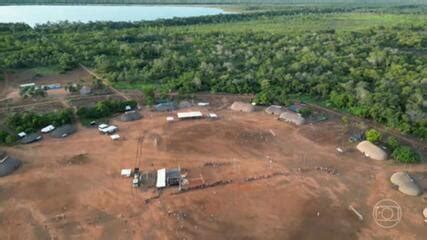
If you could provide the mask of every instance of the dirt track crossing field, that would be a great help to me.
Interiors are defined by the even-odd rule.
[[[279,121],[262,112],[250,113],[238,113],[225,109],[215,111],[220,117],[219,121],[195,120],[166,123],[167,113],[143,112],[144,119],[134,122],[115,122],[120,128],[121,141],[113,142],[109,137],[99,134],[96,129],[82,129],[66,139],[54,139],[47,137],[41,142],[29,145],[6,148],[7,152],[24,161],[24,166],[12,175],[0,179],[0,239],[282,239],[422,239],[427,233],[421,212],[425,205],[424,197],[408,197],[393,189],[387,180],[396,169],[414,172],[426,172],[426,165],[402,166],[387,162],[368,160],[349,146],[345,153],[338,153],[335,147],[343,145],[339,121],[333,120],[298,128]],[[153,171],[160,168],[180,167],[187,170],[189,178],[194,185],[203,180],[206,184],[226,180],[231,182],[203,189],[176,194],[177,188],[165,189],[157,198],[154,189],[132,189],[130,179],[120,177],[120,168],[133,168],[135,163],[137,139],[144,135],[141,169]],[[402,206],[403,216],[401,223],[392,229],[384,229],[376,225],[372,217],[372,209],[376,202],[385,198],[393,199]],[[352,204],[364,217],[363,223],[347,208]]]

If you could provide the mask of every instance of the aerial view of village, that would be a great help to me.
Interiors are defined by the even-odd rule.
[[[0,0],[0,239],[241,239],[403,239],[414,240],[427,238],[427,2],[420,0],[317,0],[211,0],[119,0]]]

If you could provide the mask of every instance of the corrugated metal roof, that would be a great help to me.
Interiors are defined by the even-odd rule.
[[[161,188],[166,187],[166,169],[162,168],[164,169],[159,169],[157,172],[157,177],[156,186],[157,188]]]
[[[177,113],[178,117],[178,118],[182,119],[183,118],[190,118],[201,117],[204,115],[200,112],[196,111],[197,112],[185,112]]]

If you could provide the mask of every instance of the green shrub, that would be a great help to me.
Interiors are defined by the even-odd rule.
[[[6,118],[6,125],[17,132],[21,132],[24,131],[28,133],[34,132],[41,128],[51,124],[55,126],[58,126],[72,122],[74,113],[73,109],[66,109],[64,110],[54,111],[44,114],[39,114],[32,112],[21,112],[10,115]]]
[[[299,109],[298,112],[299,113],[300,113],[302,117],[306,118],[310,116],[311,116],[312,112],[311,109],[305,108],[301,108],[303,109]]]
[[[397,148],[400,147],[400,144],[398,140],[394,137],[388,137],[387,142],[386,140],[386,145],[388,149],[392,152]]]
[[[365,132],[365,136],[367,140],[373,143],[379,143],[377,142],[381,141],[382,137],[381,133],[378,131],[374,129],[370,129]]]
[[[393,159],[402,163],[419,163],[421,159],[420,158],[419,154],[409,147],[405,146],[398,146],[392,153],[392,155]]]
[[[108,100],[104,100],[106,101],[100,101],[96,103],[95,107],[82,107],[78,109],[77,114],[81,119],[82,122],[87,122],[87,120],[95,120],[109,117],[115,113],[124,112],[126,111],[126,106],[130,106],[133,110],[137,107],[137,102],[132,100],[128,101]]]
[[[9,145],[10,145],[16,142],[17,141],[17,137],[14,135],[8,135],[5,139],[5,143]]]

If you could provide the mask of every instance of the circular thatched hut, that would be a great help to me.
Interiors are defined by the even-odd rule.
[[[413,196],[417,196],[421,194],[422,194],[422,190],[409,174],[405,172],[396,172],[391,176],[390,180],[393,184],[398,186],[399,191],[407,195]]]
[[[382,149],[374,144],[366,140],[361,142],[357,145],[357,149],[368,157],[375,160],[386,160],[387,158],[387,153]]]
[[[137,111],[130,111],[126,112],[120,116],[120,120],[125,122],[134,121],[138,120],[142,118],[142,115]]]
[[[68,136],[76,132],[77,131],[75,127],[74,126],[70,124],[65,124],[67,125],[64,125],[55,129],[55,130],[51,132],[51,136],[55,138],[63,138]]]
[[[236,101],[231,105],[230,109],[234,111],[247,112],[254,112],[255,110],[254,106],[252,104],[248,103],[240,102]]]
[[[284,111],[286,112],[281,113],[279,117],[280,120],[287,122],[292,123],[298,126],[303,125],[305,122],[305,120],[300,114],[289,111]]]
[[[188,108],[192,107],[192,105],[189,101],[183,100],[184,101],[180,101],[178,105],[178,108],[182,109],[187,108]]]
[[[21,165],[21,161],[18,160],[14,158],[10,157],[4,152],[0,151],[0,177],[6,176],[10,174],[16,170]]]

